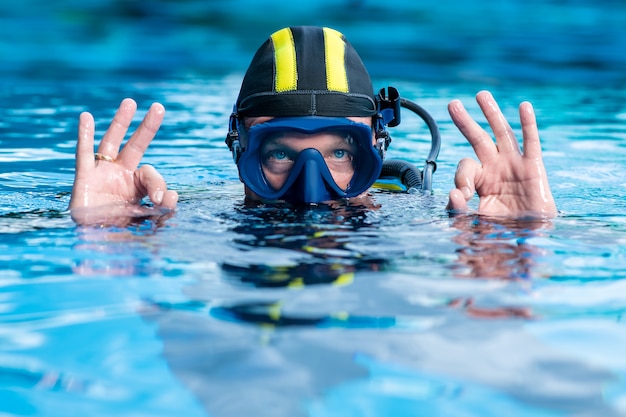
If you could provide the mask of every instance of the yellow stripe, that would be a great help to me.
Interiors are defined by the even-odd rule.
[[[294,90],[297,88],[297,70],[295,44],[290,29],[285,28],[271,35],[274,47],[275,61],[275,91],[280,92]]]
[[[335,30],[328,28],[323,28],[325,43],[325,56],[327,80],[327,89],[333,91],[348,92],[348,82],[346,74],[345,61],[345,44],[342,38],[342,34]]]
[[[289,282],[288,287],[288,288],[293,289],[303,288],[305,285],[302,277],[297,277]]]
[[[349,285],[353,282],[354,278],[354,273],[344,273],[338,276],[333,283],[334,285],[341,286],[345,286]]]
[[[281,309],[282,307],[280,302],[277,302],[269,306],[268,311],[268,317],[274,321],[279,321],[281,317]]]
[[[349,313],[345,312],[339,312],[331,314],[331,317],[335,318],[335,319],[343,321],[346,321],[350,318]]]

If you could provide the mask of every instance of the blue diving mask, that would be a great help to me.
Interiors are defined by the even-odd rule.
[[[252,127],[241,136],[246,146],[237,163],[241,179],[247,187],[261,198],[269,200],[283,200],[296,203],[315,203],[358,196],[367,190],[379,177],[382,167],[382,157],[373,143],[373,132],[370,126],[340,117],[305,116],[299,117],[275,118]],[[309,136],[321,134],[325,137],[313,139]],[[339,179],[340,185],[334,180],[333,173]]]

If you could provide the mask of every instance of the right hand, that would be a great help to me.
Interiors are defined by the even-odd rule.
[[[76,171],[69,208],[72,212],[72,217],[79,225],[88,222],[88,209],[107,208],[108,217],[119,215],[129,215],[133,213],[147,194],[155,207],[170,210],[175,210],[179,195],[174,191],[168,190],[165,181],[155,168],[149,165],[138,166],[147,148],[155,136],[163,120],[165,109],[160,103],[154,103],[145,116],[141,124],[120,151],[120,147],[138,107],[134,100],[127,98],[122,101],[112,122],[99,144],[97,153],[105,158],[96,160],[94,148],[95,125],[93,116],[86,111],[80,115],[76,153]],[[115,207],[112,214],[108,208]]]

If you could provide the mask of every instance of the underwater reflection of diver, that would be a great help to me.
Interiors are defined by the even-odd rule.
[[[367,231],[375,225],[367,217],[372,211],[371,207],[348,205],[331,206],[322,204],[317,206],[283,206],[277,205],[240,208],[237,213],[238,224],[233,230],[240,236],[233,241],[243,252],[260,251],[268,256],[261,256],[256,262],[254,256],[222,261],[221,268],[225,273],[224,277],[232,282],[258,288],[272,288],[278,290],[282,288],[299,289],[310,286],[340,286],[351,285],[357,272],[382,270],[389,259],[374,253],[363,252],[348,246],[362,239],[370,239],[374,233]],[[291,327],[296,326],[334,328],[387,328],[396,326],[396,318],[349,314],[343,311],[329,312],[293,312],[284,310],[280,294],[277,299],[257,301],[243,300],[212,306],[208,310],[211,317],[224,321],[245,323],[266,327]],[[269,258],[273,249],[280,249],[281,257],[274,260]],[[287,252],[302,254],[297,260],[284,256]]]
[[[232,230],[240,236],[233,241],[242,251],[249,252],[255,250],[280,249],[281,258],[273,262],[266,258],[261,259],[257,262],[241,259],[224,259],[220,265],[228,278],[244,284],[267,288],[274,287],[299,287],[318,284],[346,285],[352,282],[355,272],[380,270],[387,261],[384,257],[357,251],[346,246],[349,241],[366,235],[371,225],[367,219],[367,213],[371,211],[369,207],[344,205],[339,207],[321,205],[312,207],[286,207],[274,206],[239,209],[238,225]],[[284,259],[285,250],[303,255],[296,262]]]
[[[256,265],[242,266],[223,263],[222,268],[231,278],[235,278],[246,284],[251,284],[257,287],[288,287],[292,288],[318,284],[331,284],[344,285],[350,282],[353,278],[354,272],[356,268],[352,265],[343,265],[338,263],[332,264],[315,262],[311,263],[303,263],[291,266],[278,266]]]
[[[366,216],[373,211],[371,207],[345,205],[332,207],[324,204],[316,206],[264,205],[256,207],[240,207],[233,213],[223,213],[230,219],[236,218],[237,224],[232,230],[238,235],[232,242],[243,254],[259,251],[261,255],[241,256],[236,259],[224,258],[219,266],[223,272],[222,278],[234,285],[266,289],[271,291],[254,292],[260,299],[254,300],[246,299],[212,302],[196,299],[180,303],[172,303],[146,300],[146,304],[153,312],[184,311],[198,312],[223,322],[245,323],[265,328],[302,327],[331,328],[365,328],[369,329],[390,328],[397,325],[397,319],[392,316],[361,313],[352,314],[344,310],[292,311],[284,306],[284,290],[305,290],[314,285],[316,290],[324,290],[323,286],[334,287],[352,285],[357,272],[381,271],[390,260],[376,253],[371,253],[348,247],[352,243],[376,238],[375,223]],[[303,255],[296,262],[289,252]],[[276,259],[271,259],[273,253],[280,254]]]
[[[277,327],[302,326],[312,326],[326,328],[336,327],[343,328],[364,328],[373,329],[394,327],[397,321],[395,317],[357,316],[342,312],[320,316],[289,314],[282,311],[281,303],[254,302],[250,303],[240,303],[229,306],[212,307],[210,313],[212,317],[222,320],[248,323],[257,325]]]

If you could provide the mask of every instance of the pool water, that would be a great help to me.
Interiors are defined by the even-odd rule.
[[[23,36],[21,55],[13,55],[3,73],[0,114],[0,416],[240,416],[244,415],[291,416],[626,416],[626,192],[626,70],[621,49],[626,43],[623,3],[615,2],[613,11],[583,2],[533,2],[545,27],[526,38],[517,32],[531,17],[519,2],[496,8],[501,17],[522,16],[508,27],[493,25],[481,29],[459,11],[442,15],[442,26],[420,14],[428,6],[397,1],[390,15],[423,16],[425,23],[416,30],[407,17],[394,28],[396,36],[436,33],[441,42],[412,45],[432,60],[410,58],[411,42],[376,50],[398,65],[387,71],[371,50],[363,54],[377,88],[391,84],[430,112],[441,129],[442,145],[431,196],[372,190],[375,207],[344,206],[301,209],[245,206],[242,186],[224,142],[227,119],[252,50],[275,28],[266,22],[249,29],[264,34],[252,39],[229,32],[216,48],[239,44],[236,56],[223,56],[233,71],[181,51],[165,41],[161,67],[140,71],[158,47],[149,43],[147,57],[129,58],[136,47],[116,38],[97,43],[82,63],[70,59],[80,46],[71,34],[51,30],[65,46],[54,63],[32,51],[39,40]],[[490,89],[518,133],[517,104],[530,99],[537,113],[547,170],[560,215],[553,220],[497,219],[471,215],[450,217],[444,209],[457,162],[473,153],[447,116],[446,104],[458,97],[484,125],[473,96],[480,89]],[[171,218],[141,218],[126,227],[75,227],[67,210],[73,175],[77,115],[86,109],[95,115],[99,139],[123,97],[135,97],[140,107],[133,129],[154,100],[165,104],[166,121],[142,162],[155,165],[180,196],[179,208]],[[421,165],[428,151],[428,130],[420,119],[405,111],[403,123],[393,130],[389,156]],[[368,43],[367,10],[383,7],[353,1],[359,20],[344,24],[354,45]],[[80,28],[90,11],[66,1],[51,27]],[[448,62],[469,41],[482,43],[479,56]],[[181,22],[193,14],[193,1],[177,8],[163,1]],[[597,26],[605,28],[570,50],[562,48]],[[470,39],[444,35],[445,29],[462,24]],[[131,30],[118,15],[108,16],[114,30]],[[199,27],[188,24],[184,35],[200,43]],[[534,58],[511,63],[513,51],[525,51]],[[149,28],[165,18],[145,11]],[[478,3],[470,16],[485,15],[490,6]],[[341,29],[340,10],[326,19]],[[140,43],[155,34],[134,29]],[[11,11],[32,25],[43,20]],[[40,68],[38,59],[49,62],[49,73]],[[248,23],[255,21],[251,11],[242,14]],[[273,22],[277,27],[286,24],[281,14]]]

